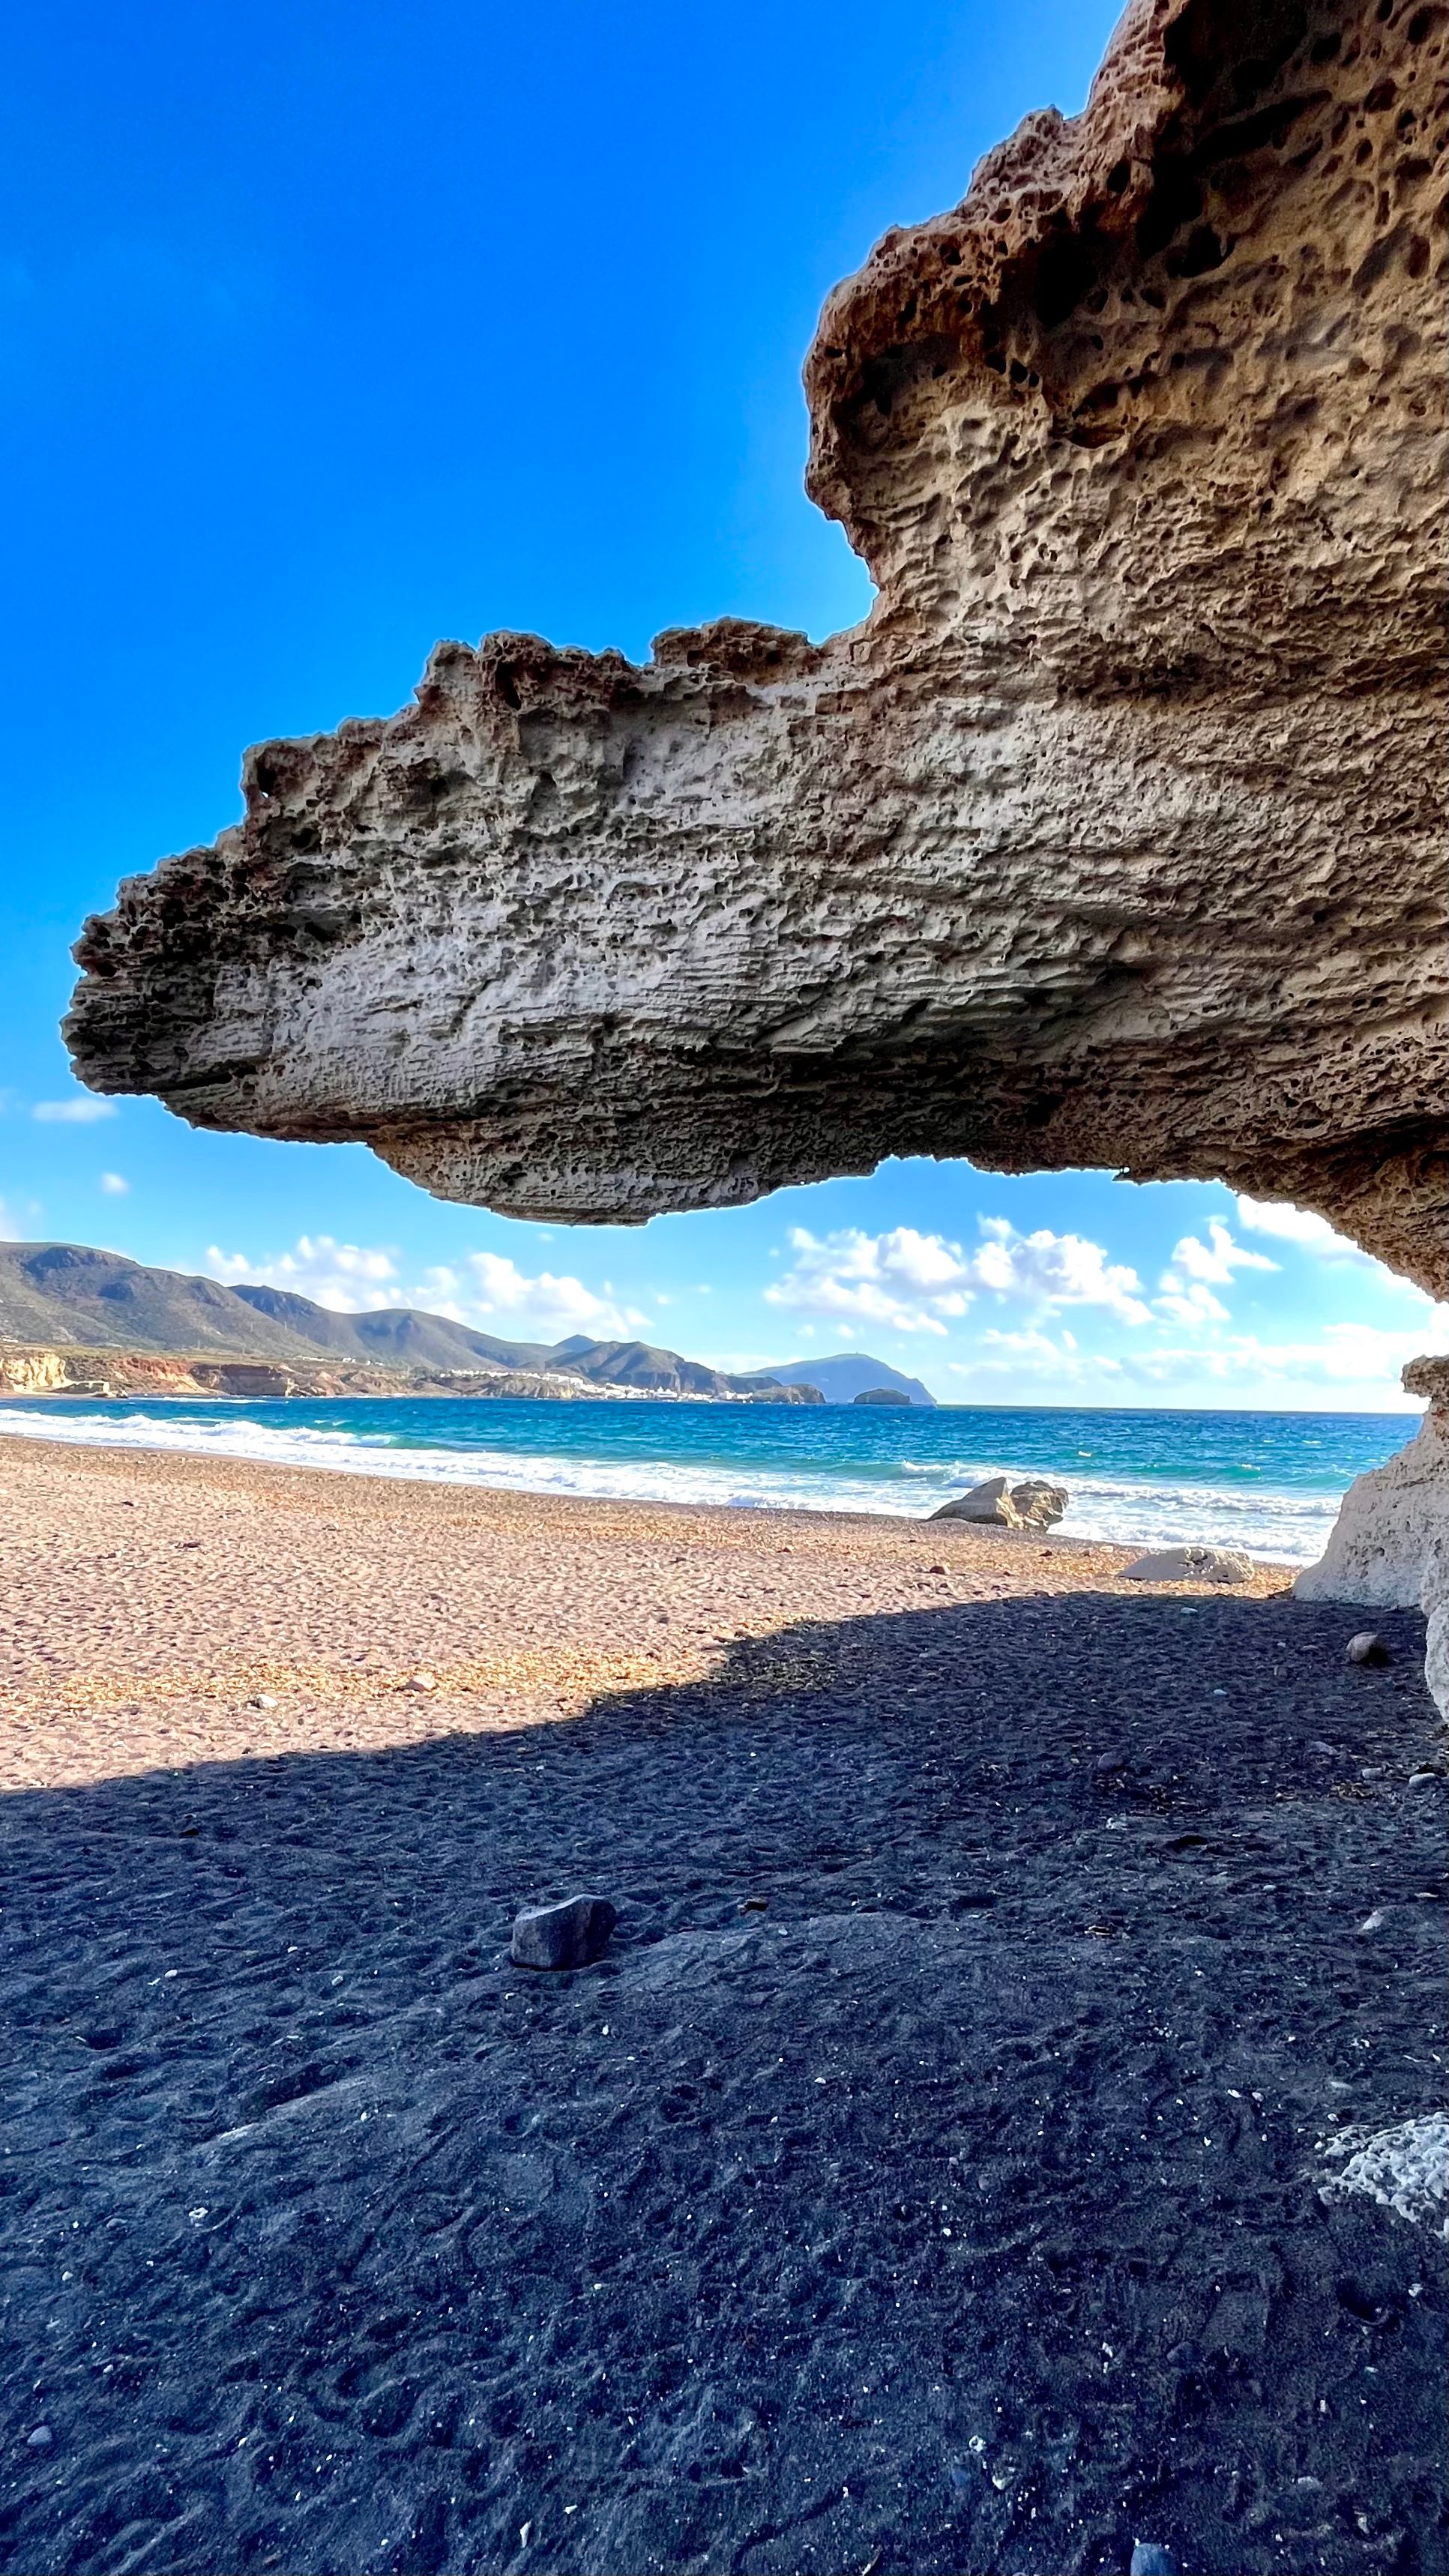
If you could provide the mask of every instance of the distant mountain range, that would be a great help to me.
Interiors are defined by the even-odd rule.
[[[638,1341],[600,1341],[577,1335],[556,1344],[508,1341],[437,1315],[405,1308],[345,1314],[268,1285],[226,1287],[208,1278],[148,1267],[111,1252],[76,1245],[0,1243],[0,1340],[53,1349],[82,1348],[299,1362],[333,1358],[407,1370],[544,1370],[613,1386],[704,1396],[758,1394],[773,1385],[818,1388],[827,1403],[850,1402],[863,1387],[888,1386],[906,1391],[919,1404],[935,1401],[920,1383],[859,1354],[790,1363],[764,1373],[733,1374]]]

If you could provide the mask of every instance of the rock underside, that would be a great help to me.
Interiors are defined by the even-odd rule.
[[[808,364],[812,493],[867,560],[880,594],[864,626],[826,642],[734,621],[661,635],[645,667],[512,634],[440,646],[406,711],[250,754],[242,824],[122,888],[116,910],[86,926],[69,1035],[78,1074],[96,1091],[153,1091],[194,1124],[302,1139],[358,1139],[437,1194],[542,1218],[629,1221],[929,1151],[1008,1169],[1114,1164],[1136,1177],[1201,1176],[1305,1204],[1421,1284],[1443,1282],[1440,823],[1444,9],[1407,0],[1160,1],[1128,9],[1082,115],[1036,114],[982,163],[957,209],[886,239],[828,302]]]

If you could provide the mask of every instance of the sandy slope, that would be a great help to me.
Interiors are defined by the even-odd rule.
[[[9,2073],[0,2154],[1,2565],[31,2576],[143,2570],[820,2571],[1027,2576],[1124,2568],[1135,2532],[1171,2540],[1193,2571],[1442,2569],[1442,2248],[1432,2232],[1363,2201],[1323,2201],[1324,2139],[1430,2110],[1443,2098],[1443,1783],[1409,1778],[1443,1753],[1404,1617],[1387,1672],[1342,1663],[1349,1614],[1291,1604],[1265,1575],[1253,1596],[1147,1595],[1119,1582],[1122,1552],[834,1519],[566,1503],[10,1443],[0,1455],[7,1702],[0,1980]],[[613,1896],[621,1921],[608,1957],[583,1977],[531,1978],[505,1964],[513,1908],[581,1883]],[[436,1695],[398,1687],[426,1663]]]

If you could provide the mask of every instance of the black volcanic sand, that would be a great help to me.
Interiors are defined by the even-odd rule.
[[[1287,1602],[1079,1596],[869,1618],[746,1644],[711,1683],[612,1699],[578,1721],[388,1753],[239,1763],[5,1800],[3,2004],[11,2029],[2,2158],[5,2429],[0,2564],[33,2576],[119,2571],[802,2571],[1003,2576],[1125,2570],[1134,2536],[1165,2540],[1197,2571],[1443,2571],[1443,2243],[1364,2198],[1324,2203],[1322,2141],[1338,2123],[1386,2125],[1442,2102],[1445,1896],[1442,1785],[1407,1782],[1444,1744],[1419,1674],[1420,1622],[1392,1616],[1389,1670],[1344,1665],[1352,1615]],[[621,1923],[606,1960],[577,1977],[530,1976],[505,1964],[514,1907],[583,1885],[614,1897]]]

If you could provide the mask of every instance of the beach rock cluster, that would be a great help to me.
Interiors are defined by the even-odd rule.
[[[1044,1479],[1027,1479],[1013,1485],[1004,1474],[986,1480],[933,1512],[930,1517],[989,1525],[1016,1531],[1045,1530],[1063,1517],[1069,1498],[1066,1487]]]
[[[115,910],[85,926],[69,1038],[78,1075],[97,1092],[153,1092],[197,1126],[364,1143],[432,1192],[532,1217],[628,1222],[928,1152],[1007,1170],[1119,1165],[1133,1178],[1206,1177],[1312,1208],[1421,1285],[1444,1284],[1442,1062],[1443,10],[1407,0],[1310,0],[1300,9],[1211,10],[1200,0],[1132,0],[1080,116],[1042,109],[982,162],[958,207],[889,234],[827,303],[807,366],[811,493],[869,564],[879,595],[864,625],[826,641],[734,619],[661,634],[644,665],[507,632],[435,649],[411,707],[248,755],[242,823],[122,887]]]

